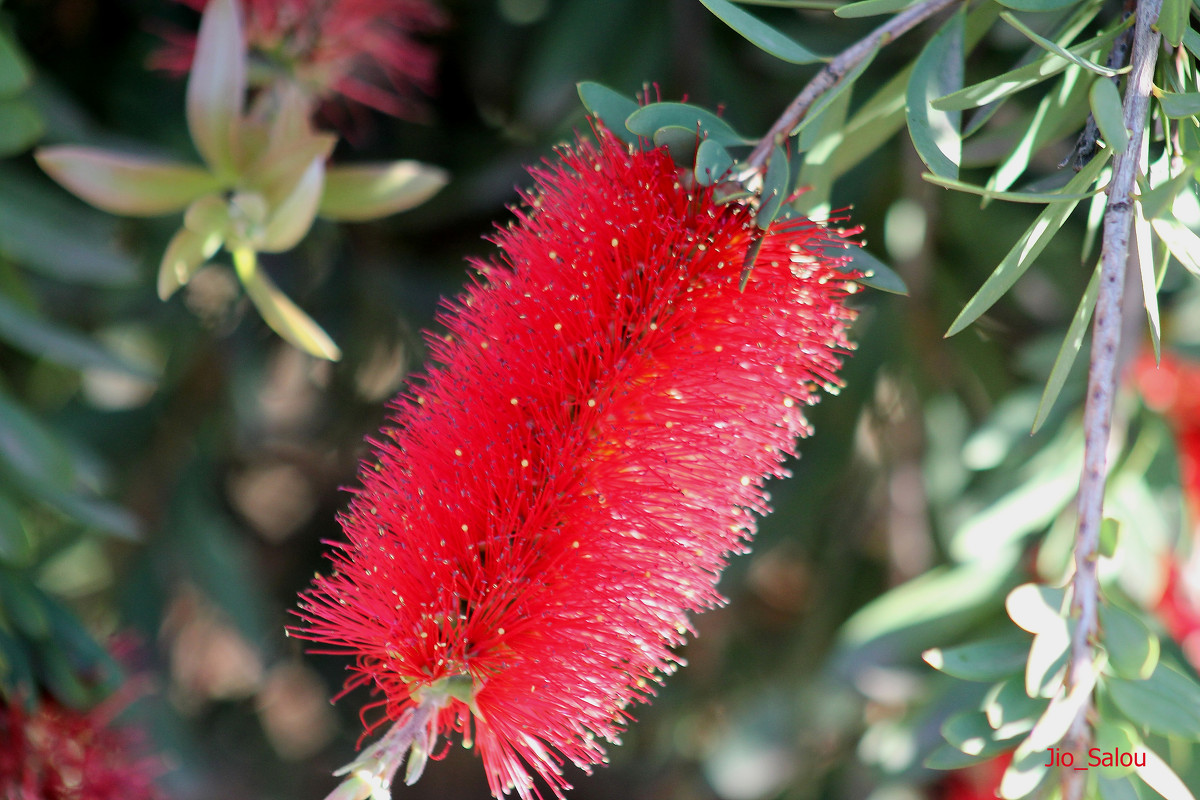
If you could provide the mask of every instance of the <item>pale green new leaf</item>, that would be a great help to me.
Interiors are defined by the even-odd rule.
[[[254,252],[239,250],[234,253],[235,268],[247,294],[258,309],[266,323],[284,339],[298,348],[315,356],[333,361],[341,360],[341,351],[323,329],[281,292],[258,265]]]
[[[954,92],[962,87],[963,78],[965,7],[954,14],[928,42],[917,59],[906,93],[906,115],[909,132],[919,156],[934,174],[949,178],[957,178],[962,149],[960,130],[961,124],[961,110],[942,111],[932,108],[930,102],[934,99]]]
[[[160,263],[157,279],[157,290],[159,298],[166,301],[182,286],[187,284],[196,271],[214,255],[223,242],[221,234],[215,231],[203,232],[194,230],[189,227],[183,227],[176,232],[169,244]]]
[[[341,221],[363,221],[375,219],[408,210],[424,203],[448,183],[449,175],[440,168],[410,160],[404,160],[377,164],[327,167],[325,175],[325,188],[321,198],[318,214],[323,217]],[[625,127],[623,118],[619,123],[622,131]]]
[[[223,182],[213,174],[198,166],[80,146],[52,146],[39,149],[35,154],[38,164],[56,181],[83,200],[105,211],[123,216],[156,216],[180,211],[197,198],[222,188]]]
[[[999,300],[1034,261],[1065,222],[1077,205],[1075,201],[1049,205],[1027,230],[1000,263],[974,296],[969,300],[951,326],[946,335],[951,336],[963,330]],[[1064,193],[1078,193],[1091,186],[1106,165],[1112,151],[1105,150],[1098,154],[1064,186]]]
[[[247,85],[246,47],[239,8],[235,0],[210,0],[205,9],[196,42],[195,53],[186,91],[186,115],[189,130],[196,148],[207,163],[222,177],[237,175],[236,142]]]
[[[1146,311],[1156,363],[1160,358],[1161,344],[1160,316],[1157,298],[1158,286],[1155,270],[1155,259],[1153,253],[1153,237],[1151,227],[1144,216],[1141,204],[1134,202],[1133,241],[1141,279],[1143,302]]]
[[[1143,749],[1145,756],[1145,766],[1136,767],[1136,773],[1148,786],[1159,794],[1165,800],[1196,800],[1193,794],[1165,761],[1153,751],[1148,749]]]
[[[700,0],[707,8],[730,27],[756,46],[779,59],[790,63],[803,64],[821,61],[822,57],[813,53],[773,27],[765,23],[727,0]]]
[[[324,155],[314,158],[290,194],[277,208],[273,209],[267,221],[259,249],[264,252],[281,252],[293,248],[309,231],[316,216],[324,184]]]

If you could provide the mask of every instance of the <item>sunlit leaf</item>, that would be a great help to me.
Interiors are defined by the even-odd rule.
[[[1012,748],[1013,744],[1009,741],[997,739],[996,732],[988,723],[985,714],[979,711],[966,711],[950,716],[941,726],[942,736],[948,743],[967,755],[978,756],[994,755]]]
[[[996,685],[991,689],[981,705],[990,726],[997,731],[997,736],[1005,739],[1028,732],[1042,715],[1048,704],[1047,700],[1040,698],[1032,698],[1026,693],[1024,675],[1017,675]]]
[[[790,193],[790,181],[791,177],[789,160],[785,151],[781,146],[776,146],[773,150],[764,175],[761,193],[761,203],[755,215],[755,222],[760,229],[766,230],[777,216],[784,200]]]
[[[1002,776],[998,794],[1004,800],[1020,800],[1035,791],[1049,772],[1049,768],[1045,766],[1046,752],[1035,752],[1015,757]]]
[[[922,655],[923,660],[935,669],[963,680],[992,682],[1024,670],[1030,643],[1026,637],[1002,637],[946,649],[934,648],[926,651]]]
[[[195,52],[187,86],[186,113],[189,130],[196,148],[207,163],[222,177],[234,176],[237,171],[235,149],[247,85],[245,41],[239,9],[235,0],[211,0],[205,8],[195,46]]]
[[[407,160],[375,164],[326,167],[324,191],[321,197],[318,214],[325,218],[344,221],[364,221],[380,218],[411,209],[425,202],[445,186],[449,179],[448,174],[442,169],[415,161]],[[625,131],[623,119],[620,130]]]
[[[1179,263],[1195,276],[1200,277],[1200,237],[1172,216],[1164,215],[1150,220],[1152,228]]]
[[[813,53],[773,27],[765,23],[727,0],[700,0],[707,8],[730,27],[756,46],[779,59],[790,63],[805,64],[820,61],[821,57]]]
[[[1146,784],[1160,795],[1165,800],[1195,800],[1194,796],[1184,783],[1165,761],[1152,750],[1144,749],[1145,766],[1136,767],[1136,773]]]
[[[792,209],[800,213],[815,217],[828,216],[834,179],[834,158],[843,149],[845,121],[850,99],[850,93],[842,93],[812,119],[812,125],[802,130],[799,136],[799,148],[803,157],[796,185],[807,187],[791,205]]]
[[[1065,687],[1054,697],[1021,746],[1025,749],[1036,751],[1044,751],[1064,738],[1074,720],[1091,701],[1092,692],[1106,659],[1105,653],[1099,653],[1093,662],[1086,664],[1084,669],[1073,672],[1074,683],[1068,692]],[[1083,672],[1080,677],[1077,672]]]
[[[1120,534],[1120,522],[1110,517],[1105,517],[1102,521],[1100,529],[1100,533],[1098,545],[1098,554],[1103,557],[1110,558],[1114,557],[1118,546]]]
[[[167,300],[182,286],[187,284],[198,269],[213,256],[222,244],[221,236],[215,233],[204,234],[185,227],[177,231],[170,241],[161,261],[157,275],[157,291],[160,299]]]
[[[1107,719],[1101,719],[1096,725],[1094,733],[1094,745],[1104,753],[1111,753],[1118,750],[1123,753],[1132,753],[1143,748],[1141,740],[1128,724]],[[1121,778],[1133,773],[1132,765],[1123,767],[1118,764],[1107,766],[1101,765],[1097,767],[1101,776],[1112,779]]]
[[[914,145],[922,160],[934,174],[953,179],[957,178],[962,149],[961,132],[961,111],[943,111],[932,108],[929,103],[935,98],[949,94],[962,88],[963,78],[965,7],[954,14],[928,42],[917,59],[912,76],[908,84],[906,100],[908,129]]]
[[[222,188],[222,181],[208,171],[197,166],[85,147],[69,146],[54,146],[39,149],[35,155],[38,163],[51,177],[80,198],[101,209],[118,215],[135,216],[156,216],[180,211],[197,198]]]
[[[998,99],[1009,96],[1039,83],[1066,69],[1072,62],[1066,58],[1052,53],[1048,53],[1035,62],[985,80],[933,101],[933,107],[943,110],[963,110],[987,104]],[[1068,49],[1071,54],[1085,57],[1102,49],[1110,44],[1123,29],[1123,25]]]
[[[966,328],[1003,296],[1034,261],[1065,222],[1078,203],[1072,201],[1048,206],[1025,232],[973,297],[969,300],[951,326],[946,335],[952,336]],[[1080,193],[1093,183],[1107,163],[1111,151],[1106,150],[1098,154],[1063,187],[1066,194]]]
[[[1155,272],[1155,260],[1153,252],[1153,240],[1152,229],[1145,217],[1140,203],[1135,202],[1132,236],[1134,249],[1138,265],[1142,288],[1143,305],[1145,309],[1156,363],[1160,358],[1161,344],[1161,326],[1157,296],[1158,288]]]
[[[1200,114],[1200,92],[1178,93],[1164,92],[1159,99],[1165,114],[1171,118],[1188,118]]]
[[[813,103],[805,115],[791,132],[790,136],[796,136],[806,129],[812,121],[818,119],[824,110],[828,107],[843,94],[851,91],[855,83],[871,64],[878,52],[878,47],[872,50],[850,70],[830,89],[822,93],[820,97]],[[798,148],[805,151],[810,145],[802,141]]]

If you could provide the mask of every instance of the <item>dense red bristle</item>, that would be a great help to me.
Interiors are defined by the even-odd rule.
[[[807,220],[780,221],[769,230],[745,292],[737,291],[745,253],[757,232],[749,205],[714,203],[711,189],[686,187],[665,149],[633,152],[601,130],[599,146],[586,143],[562,150],[559,163],[533,171],[535,183],[512,225],[493,236],[501,256],[477,266],[487,279],[474,285],[440,317],[451,336],[432,338],[429,377],[396,401],[392,425],[375,445],[378,468],[370,464],[342,522],[350,542],[331,554],[335,573],[318,578],[301,605],[305,626],[293,633],[356,656],[354,683],[367,676],[384,694],[393,721],[413,705],[412,692],[453,675],[471,675],[477,715],[456,699],[436,719],[441,730],[473,731],[493,792],[535,796],[530,770],[562,794],[561,758],[586,769],[604,758],[603,740],[613,741],[628,719],[627,705],[648,698],[657,682],[680,662],[672,650],[690,632],[686,615],[723,602],[714,586],[730,554],[743,551],[767,502],[762,486],[808,430],[802,411],[834,377],[846,350],[848,277],[823,250],[841,237]]]

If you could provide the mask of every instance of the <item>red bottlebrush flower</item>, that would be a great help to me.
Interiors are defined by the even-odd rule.
[[[999,795],[999,789],[1002,779],[1012,760],[1012,753],[1007,753],[989,760],[963,769],[956,770],[945,777],[936,784],[933,794],[934,800],[995,800]]]
[[[434,50],[418,41],[416,35],[437,31],[447,23],[444,14],[428,0],[242,0],[247,41],[252,53],[267,70],[282,72],[325,102],[336,96],[405,119],[420,115],[422,107],[414,95],[433,91],[436,57]],[[151,66],[183,75],[190,68],[195,48],[195,36],[175,31],[163,31],[166,46],[151,57]],[[202,12],[209,0],[178,0]]]
[[[538,773],[561,798],[564,759],[586,770],[604,759],[603,741],[616,742],[633,702],[645,702],[656,684],[681,662],[671,649],[686,639],[688,614],[723,602],[714,585],[730,554],[743,551],[767,505],[764,478],[784,474],[781,463],[808,429],[802,410],[835,382],[852,314],[843,303],[854,285],[824,248],[841,244],[843,235],[801,218],[777,222],[761,234],[745,202],[718,203],[711,188],[688,186],[665,149],[633,152],[602,130],[598,146],[583,142],[561,152],[561,164],[531,171],[536,181],[512,225],[495,235],[500,257],[477,266],[483,278],[440,316],[450,335],[431,342],[432,367],[426,379],[396,400],[393,421],[375,444],[377,463],[362,469],[362,484],[341,521],[349,539],[332,553],[333,571],[302,596],[298,635],[357,658],[347,688],[371,684],[395,727],[347,770],[352,776],[334,796],[350,798],[384,790],[411,742],[410,779],[440,734],[456,731],[478,744],[492,792],[538,797],[530,773]],[[738,285],[747,252],[761,236],[761,250],[743,293]]]
[[[87,713],[71,710],[46,698],[33,713],[28,713],[18,704],[0,703],[0,797],[4,800],[159,800],[162,796],[154,781],[163,769],[161,763],[155,758],[139,758],[133,754],[141,749],[142,741],[138,731],[108,726],[115,707],[125,701],[114,699]]]

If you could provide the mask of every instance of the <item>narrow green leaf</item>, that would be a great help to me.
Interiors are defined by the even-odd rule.
[[[1200,237],[1172,216],[1163,215],[1150,221],[1152,228],[1179,263],[1195,276],[1200,277]]]
[[[754,141],[740,135],[722,118],[705,109],[687,104],[672,102],[662,102],[642,107],[628,117],[625,124],[628,130],[635,135],[650,138],[661,128],[669,126],[683,127],[700,134],[701,138],[712,139],[726,146],[747,145]]]
[[[1048,12],[1058,10],[1073,5],[1072,0],[997,0],[1003,5],[1018,11],[1039,12]]]
[[[1094,745],[1106,754],[1118,750],[1123,753],[1133,753],[1142,747],[1141,739],[1127,723],[1101,718],[1096,725],[1094,733]],[[1097,768],[1101,777],[1112,779],[1122,778],[1133,773],[1133,766],[1122,767],[1118,764],[1106,766],[1101,763]],[[1103,762],[1102,755],[1099,760]]]
[[[999,15],[1006,22],[1044,50],[1059,56],[1084,69],[1105,77],[1112,77],[1127,72],[1128,68],[1114,70],[1101,65],[1065,48],[1053,41],[1042,36],[1034,31],[1009,12],[1004,12]],[[1003,4],[1011,5],[1011,1]]]
[[[966,304],[945,336],[952,336],[963,330],[993,305],[1024,273],[1046,246],[1076,207],[1077,203],[1073,201],[1047,206],[1004,258],[979,290]],[[1063,192],[1069,194],[1078,193],[1091,186],[1107,163],[1111,151],[1106,150],[1098,154],[1066,184]]]
[[[1097,788],[1100,800],[1139,800],[1139,795],[1132,782],[1127,778],[1110,778],[1100,773],[1097,777]]]
[[[932,106],[941,110],[963,110],[984,105],[998,99],[1009,96],[1044,81],[1071,65],[1071,60],[1048,52],[1045,56],[1032,63],[980,82],[933,101]],[[1071,54],[1085,57],[1089,54],[1098,52],[1110,44],[1129,22],[1068,49]]]
[[[1164,39],[1174,47],[1179,47],[1183,42],[1184,32],[1189,29],[1189,15],[1193,0],[1162,0],[1162,4],[1155,28],[1162,34]]]
[[[1093,116],[1108,146],[1118,152],[1124,151],[1128,142],[1128,132],[1124,124],[1122,102],[1119,92],[1114,84],[1110,80],[1102,79],[1093,82],[1089,97]]]
[[[1009,637],[996,638],[946,649],[936,648],[925,651],[922,655],[923,660],[935,669],[964,680],[990,682],[998,680],[1023,671],[1029,649],[1028,637]]]
[[[1107,195],[1103,193],[1097,193],[1091,200],[1088,206],[1087,217],[1081,251],[1080,264],[1086,264],[1097,242],[1107,203]]]
[[[1159,662],[1160,648],[1159,640],[1138,617],[1116,606],[1106,604],[1099,607],[1099,615],[1102,633],[1101,640],[1109,653],[1110,662],[1119,677],[1136,681],[1145,680],[1155,673]]]
[[[710,186],[724,179],[733,167],[733,159],[723,145],[716,141],[710,139],[706,139],[700,143],[696,154],[695,167],[695,174],[697,182],[703,186]]]
[[[784,149],[777,145],[773,151],[763,179],[760,205],[755,215],[755,222],[760,229],[766,230],[778,215],[784,199],[790,194],[790,182],[791,176],[789,160]]]
[[[805,64],[821,61],[822,57],[813,53],[776,29],[768,25],[727,0],[700,0],[708,9],[730,27],[756,46],[779,59],[790,63]]]
[[[247,84],[246,46],[239,9],[235,0],[211,0],[205,8],[196,42],[195,52],[186,91],[186,115],[189,130],[196,148],[207,163],[222,177],[232,177],[238,172],[234,156]]]
[[[1173,206],[1175,200],[1181,191],[1195,180],[1195,169],[1190,166],[1168,181],[1162,182],[1146,191],[1141,195],[1141,207],[1145,218],[1149,220],[1167,215]]]
[[[860,0],[840,6],[834,10],[835,16],[842,18],[859,18],[898,12],[915,4],[916,0]]]
[[[0,466],[8,475],[9,480],[30,482],[45,486],[73,486],[74,470],[66,448],[56,435],[14,400],[0,393]]]
[[[16,482],[25,492],[51,506],[88,529],[129,541],[138,541],[142,538],[141,525],[137,518],[127,509],[90,494],[79,493],[76,486],[67,491],[55,485],[20,478]]]
[[[1046,700],[1039,698],[1032,698],[1026,693],[1024,675],[1017,675],[993,686],[981,705],[990,726],[997,731],[997,737],[1006,739],[1028,732],[1042,715],[1048,704]]]
[[[197,166],[134,155],[128,155],[89,147],[54,146],[39,149],[35,155],[38,164],[55,180],[77,196],[100,209],[119,215],[132,216],[156,216],[181,211],[190,203],[203,195],[222,189],[223,182],[210,172]]]
[[[46,606],[41,600],[40,593],[21,575],[6,570],[0,573],[0,609],[7,620],[11,622],[18,631],[27,637],[35,639],[45,639],[51,634],[51,622]]]
[[[1109,695],[1122,713],[1135,723],[1157,733],[1200,742],[1200,687],[1190,678],[1159,660],[1151,678],[1144,680],[1129,680],[1114,677],[1106,678],[1105,685]]]
[[[864,58],[840,79],[834,87],[824,93],[814,102],[805,115],[789,135],[796,136],[806,129],[812,121],[820,117],[821,113],[843,94],[850,91],[859,77],[866,71],[879,51],[877,46]],[[802,142],[799,149],[807,149]]]
[[[831,210],[830,201],[834,180],[834,158],[843,149],[845,120],[851,97],[849,93],[842,93],[813,118],[812,124],[800,133],[798,141],[802,160],[796,185],[807,187],[790,206],[797,212],[814,217],[828,216]]]
[[[1185,26],[1182,39],[1183,46],[1195,57],[1200,58],[1200,33],[1194,29]]]
[[[592,116],[602,122],[606,128],[627,143],[636,145],[639,139],[626,128],[626,121],[629,116],[638,110],[640,106],[634,100],[599,83],[585,81],[577,84],[578,93],[584,106]]]
[[[1039,204],[1080,201],[1102,192],[1105,187],[1099,187],[1087,192],[1068,194],[1061,191],[1053,192],[997,191],[984,187],[966,183],[962,181],[923,172],[922,178],[928,182],[942,187],[985,197],[989,199],[1020,203]]]
[[[56,325],[23,308],[4,295],[0,293],[0,338],[26,353],[77,369],[98,369],[115,372],[147,380],[154,380],[153,372],[146,366],[133,363],[103,348],[90,339]]]
[[[10,97],[21,92],[29,86],[32,77],[32,73],[27,61],[10,32],[6,29],[0,27],[0,97]]]
[[[36,702],[37,692],[36,681],[27,649],[24,643],[19,641],[0,626],[0,695],[9,703],[23,704],[28,712]]]
[[[13,566],[27,566],[31,560],[34,552],[33,542],[16,506],[6,494],[0,494],[0,563]]]
[[[990,727],[984,714],[979,711],[967,711],[955,714],[945,720],[941,727],[942,736],[951,745],[968,755],[977,756],[995,755],[1012,747],[1011,741],[997,740],[995,731]]]
[[[1188,118],[1200,114],[1200,92],[1184,93],[1174,93],[1166,92],[1159,98],[1165,114],[1171,118]]]
[[[283,338],[298,348],[315,356],[333,361],[341,360],[341,351],[325,332],[306,314],[281,292],[258,265],[254,252],[240,250],[234,252],[234,262],[237,273],[248,295],[260,312],[265,322]]]
[[[22,98],[0,100],[0,157],[7,157],[23,152],[33,145],[44,133],[44,123],[40,115],[30,102]]]
[[[822,10],[833,10],[843,4],[838,0],[734,0],[739,4],[803,9]]]
[[[855,245],[846,245],[844,249],[839,247],[827,247],[824,251],[828,256],[835,257],[849,255],[850,259],[843,269],[859,272],[862,277],[857,278],[856,282],[868,287],[893,294],[908,295],[907,286],[897,273],[863,248]]]
[[[965,12],[965,6],[956,12],[928,42],[917,59],[906,93],[907,123],[912,141],[921,159],[934,174],[953,179],[957,178],[962,149],[961,134],[961,112],[956,110],[944,111],[934,109],[929,103],[936,98],[953,93],[962,87],[964,51]]]
[[[1078,305],[1056,357],[1038,406],[1031,432],[1036,433],[1045,422],[1057,399],[1079,352],[1097,300],[1101,265],[1097,263],[1092,276]]]

